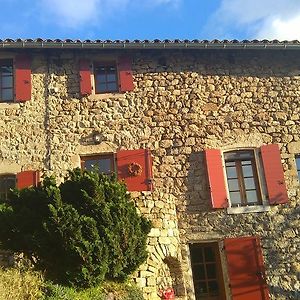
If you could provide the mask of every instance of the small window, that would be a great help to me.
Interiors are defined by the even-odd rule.
[[[90,171],[95,169],[99,171],[99,172],[107,175],[111,175],[115,170],[114,154],[105,154],[105,155],[85,156],[81,157],[81,162],[82,168]]]
[[[3,175],[0,175],[0,199],[3,200],[7,200],[10,189],[15,188],[16,186],[16,176],[13,174],[7,174]]]
[[[262,200],[258,177],[258,175],[255,157],[255,152],[252,150],[240,150],[238,151],[233,151],[224,153],[225,165],[227,181],[227,184],[231,206],[232,207],[262,205]]]
[[[0,101],[3,102],[10,102],[14,100],[14,90],[13,69],[13,61],[11,60],[0,60]]]
[[[195,296],[197,300],[201,299],[210,300],[224,299],[225,295],[223,275],[218,244],[216,241],[215,243],[211,243],[191,244],[190,247],[191,261],[194,287],[195,291]]]
[[[94,70],[95,88],[95,92],[96,94],[101,93],[105,93],[114,92],[118,91],[118,77],[116,65],[114,63],[104,64],[96,64],[98,63],[94,64]]]
[[[295,156],[296,164],[297,171],[299,182],[300,180],[300,154],[299,154]]]

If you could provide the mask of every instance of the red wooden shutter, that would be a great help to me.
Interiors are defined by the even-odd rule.
[[[121,92],[130,91],[132,91],[134,88],[132,72],[132,62],[130,57],[126,56],[120,56],[118,60],[119,81],[119,83]]]
[[[268,287],[265,280],[265,272],[262,253],[259,238],[257,237],[240,237],[238,238],[229,238],[224,240],[224,247],[227,260],[227,266],[231,290],[232,296],[232,300],[269,300],[269,294]]]
[[[39,171],[33,171],[29,170],[31,171],[23,171],[17,174],[17,188],[20,189],[21,189],[32,186],[37,186],[40,181],[40,176]]]
[[[228,201],[226,189],[226,183],[223,168],[223,161],[221,151],[217,149],[208,149],[204,151],[204,153],[208,176],[211,200],[213,208],[224,208],[228,207]]]
[[[152,191],[152,162],[150,150],[146,149],[140,149],[138,150],[124,150],[118,151],[116,156],[118,177],[120,180],[124,180],[126,184],[129,191]],[[141,172],[138,176],[129,175],[128,166],[133,163],[135,168],[141,166]]]
[[[287,203],[288,201],[287,189],[285,184],[283,168],[281,163],[281,159],[279,147],[277,144],[272,144],[268,145],[261,146],[261,153],[264,171],[266,183],[269,199],[269,203],[273,205]]]
[[[90,65],[90,61],[85,59],[81,59],[79,62],[79,66],[80,84],[80,91],[81,95],[88,95],[92,93],[91,74]]]
[[[20,102],[24,102],[30,100],[31,98],[31,62],[30,58],[26,55],[17,55],[15,58],[15,93],[16,101]]]

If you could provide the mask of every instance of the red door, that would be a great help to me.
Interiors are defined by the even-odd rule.
[[[230,238],[224,240],[225,251],[227,259],[230,286],[233,300],[269,300],[269,295],[268,288],[265,279],[263,260],[259,239],[258,237],[241,237],[237,238]]]

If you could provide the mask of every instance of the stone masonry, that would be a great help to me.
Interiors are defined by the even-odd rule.
[[[74,51],[62,49],[48,51],[32,50],[32,99],[24,103],[0,103],[0,173],[14,173],[28,169],[40,170],[45,175],[54,175],[62,179],[68,169],[80,166],[80,155],[113,152],[120,149],[150,148],[153,158],[154,192],[133,192],[132,196],[140,213],[153,221],[154,228],[150,231],[148,243],[149,257],[134,276],[136,282],[143,290],[146,299],[156,300],[160,289],[173,287],[178,299],[195,299],[188,243],[221,240],[226,237],[258,235],[261,239],[268,283],[272,300],[300,299],[300,257],[299,212],[300,190],[294,156],[300,152],[300,51],[262,50],[126,50],[133,58],[133,73],[135,89],[131,92],[93,95],[81,97],[79,91],[78,61],[80,57],[118,56],[123,50],[90,50]],[[211,209],[203,152],[207,148],[233,149],[243,147],[257,147],[270,143],[279,143],[290,203],[270,207],[269,211],[257,213],[228,214],[226,209]],[[99,145],[86,142],[94,131],[100,132],[104,139]],[[229,288],[226,296],[231,300]],[[12,53],[6,50],[5,55]]]

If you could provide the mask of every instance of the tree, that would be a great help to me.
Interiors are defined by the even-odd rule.
[[[142,216],[139,216],[127,190],[125,184],[118,182],[114,176],[110,177],[98,173],[76,169],[69,172],[63,183],[58,186],[53,178],[45,178],[41,186],[18,190],[14,190],[7,201],[2,203],[0,207],[0,239],[2,248],[24,253],[26,256],[37,258],[36,267],[46,271],[46,276],[55,281],[80,286],[90,286],[100,282],[105,278],[122,280],[135,271],[138,267],[147,258],[146,243],[147,235],[151,228],[151,223]]]

